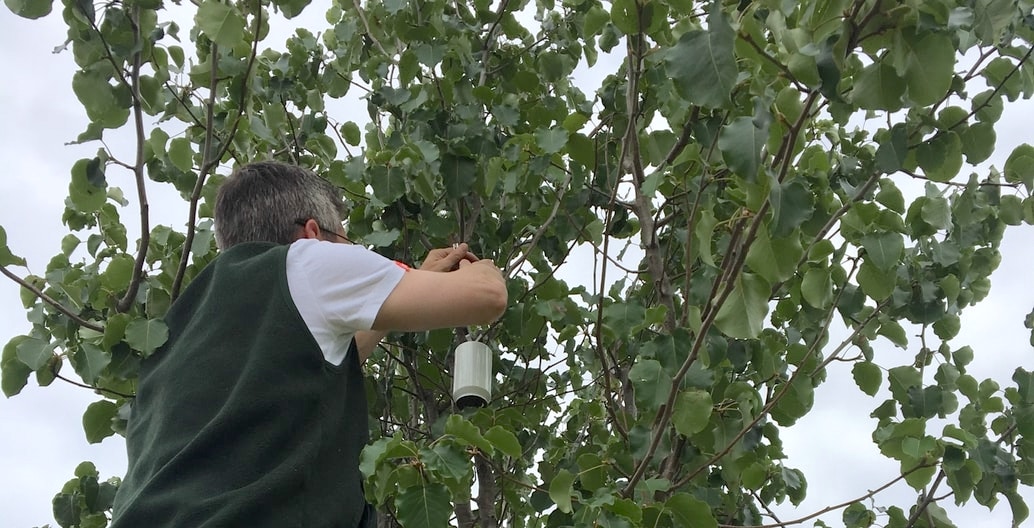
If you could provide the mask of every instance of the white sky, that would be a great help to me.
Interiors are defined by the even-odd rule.
[[[0,183],[0,224],[7,230],[9,247],[17,254],[27,257],[32,271],[41,273],[66,232],[60,223],[70,167],[76,159],[95,155],[98,144],[66,146],[86,125],[84,112],[71,91],[70,81],[74,68],[70,53],[52,54],[52,50],[64,42],[64,28],[58,13],[37,22],[21,19],[0,7],[0,59],[9,77],[0,87],[0,155],[8,168]],[[98,397],[59,381],[41,390],[32,379],[20,395],[0,401],[0,515],[3,525],[19,528],[53,523],[50,501],[81,460],[95,461],[102,477],[121,476],[125,469],[124,443],[116,437],[92,446],[85,442],[80,423],[83,410]],[[867,416],[884,398],[869,398],[858,391],[850,377],[850,364],[832,364],[829,381],[817,391],[814,411],[782,435],[790,459],[786,465],[804,470],[809,482],[809,498],[801,509],[779,508],[783,521],[859,496],[896,476],[897,464],[882,457],[870,439],[874,421]],[[1004,257],[988,300],[963,315],[963,332],[952,344],[971,344],[977,355],[969,370],[979,379],[994,377],[1007,387],[1017,365],[1034,371],[1034,358],[1022,320],[1034,304],[1034,288],[1030,288],[1030,262],[1034,260],[1033,230],[1028,226],[1010,230],[1002,250]],[[1009,106],[997,130],[1001,145],[992,162],[1000,168],[1013,145],[1034,141],[1027,122],[1034,105]],[[29,330],[15,285],[4,277],[0,282],[0,345]],[[991,513],[973,502],[953,516],[959,526],[1008,526],[1012,515],[1004,502]],[[182,225],[187,215],[180,200],[152,197],[154,223]],[[912,357],[914,352],[877,344],[879,358],[889,361]],[[129,192],[132,188],[126,173],[111,169],[108,180]],[[906,508],[914,494],[903,484],[886,494],[898,493],[898,505]],[[122,213],[133,237],[136,210],[133,204]],[[311,27],[323,27],[322,8],[314,5],[305,13],[318,21]],[[597,70],[583,76],[587,86],[597,87],[599,75],[609,73]],[[824,517],[832,526],[840,525],[840,512]],[[282,38],[267,40],[267,46],[280,46]],[[1034,493],[1024,492],[1034,509]],[[876,501],[884,504],[888,497],[879,496]]]

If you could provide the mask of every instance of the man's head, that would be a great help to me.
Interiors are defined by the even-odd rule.
[[[216,225],[216,238],[218,246],[225,250],[239,243],[260,241],[287,244],[298,238],[299,223],[311,219],[319,225],[329,228],[340,225],[344,208],[339,192],[333,185],[308,170],[292,165],[276,162],[256,162],[239,167],[223,184],[218,191],[214,213]]]

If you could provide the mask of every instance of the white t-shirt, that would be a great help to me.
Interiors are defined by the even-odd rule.
[[[370,329],[384,301],[401,279],[405,271],[393,261],[360,246],[309,239],[300,239],[290,245],[286,259],[286,271],[289,290],[297,308],[328,362],[339,366],[347,355],[351,341],[357,331]]]

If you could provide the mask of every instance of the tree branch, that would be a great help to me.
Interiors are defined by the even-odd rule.
[[[140,75],[142,64],[142,48],[139,22],[140,6],[133,6],[133,24],[134,44],[137,49],[134,53],[130,80],[128,85],[132,94],[132,106],[136,139],[136,157],[133,169],[140,210],[140,238],[138,252],[136,257],[130,282],[125,294],[115,307],[118,312],[127,312],[133,304],[143,277],[143,267],[145,263],[150,239],[149,216],[149,204],[146,190],[145,163],[145,147],[147,140],[144,129],[142,105],[140,91]]]
[[[484,455],[479,453],[474,456],[474,464],[477,476],[479,488],[477,500],[478,508],[478,522],[480,528],[498,528],[498,522],[495,507],[496,500],[498,493],[495,471]]]
[[[228,133],[219,146],[219,152],[213,156],[215,134],[214,127],[215,101],[218,84],[217,69],[219,46],[213,42],[211,47],[212,61],[209,83],[209,97],[206,110],[205,137],[203,148],[202,164],[190,200],[186,235],[177,272],[171,290],[171,297],[174,301],[181,291],[196,231],[197,209],[205,183],[208,177],[229,149],[246,107],[246,101],[249,91],[249,82],[243,82],[238,107],[238,111]],[[246,80],[250,76],[258,53],[258,37],[262,20],[262,11],[260,7],[255,10],[254,38],[247,68],[243,75]]]
[[[913,528],[920,517],[926,510],[929,505],[935,502],[935,492],[946,476],[944,469],[940,470],[936,479],[928,491],[922,495],[922,499],[917,505],[915,509],[910,516],[905,528]]]
[[[494,34],[504,15],[510,0],[502,0],[496,14],[496,16],[485,37],[482,48],[482,58],[481,56],[482,67],[478,83],[478,86],[483,86],[487,80],[488,72],[488,60],[494,41]]]

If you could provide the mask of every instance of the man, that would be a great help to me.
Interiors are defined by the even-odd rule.
[[[343,204],[336,188],[305,169],[265,161],[240,167],[221,187],[215,205],[216,237],[222,253],[195,278],[168,312],[169,341],[143,362],[127,434],[129,468],[115,501],[113,527],[373,527],[375,514],[363,499],[358,455],[368,440],[367,413],[361,365],[388,331],[417,331],[492,322],[504,312],[507,297],[504,280],[497,266],[468,252],[466,245],[432,251],[417,271],[349,243],[341,224]]]

